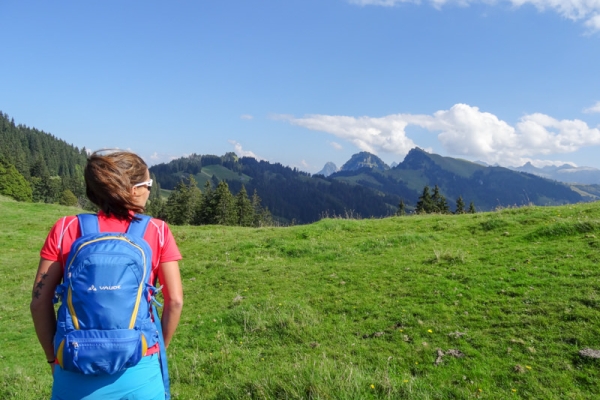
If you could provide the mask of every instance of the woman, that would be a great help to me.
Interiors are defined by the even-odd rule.
[[[52,392],[52,400],[85,399],[164,399],[165,395],[158,358],[158,344],[147,349],[146,354],[138,364],[114,375],[89,376],[63,370],[56,362],[53,340],[56,330],[56,317],[53,305],[55,291],[63,276],[64,267],[73,242],[81,235],[77,216],[63,217],[51,229],[44,244],[33,289],[30,307],[37,336],[43,349],[48,363],[52,369],[54,381]],[[143,212],[150,193],[152,183],[146,163],[137,155],[130,152],[117,151],[112,153],[95,152],[89,157],[84,173],[87,197],[99,207],[98,219],[100,232],[126,232],[135,214]],[[163,220],[151,219],[144,236],[152,250],[152,283],[157,276],[163,288],[164,306],[161,323],[166,347],[170,343],[179,321],[183,304],[183,294],[178,262],[181,256],[171,232]]]

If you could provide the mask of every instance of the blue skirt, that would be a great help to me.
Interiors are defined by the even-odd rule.
[[[161,400],[165,399],[164,389],[158,353],[145,357],[135,366],[117,374],[100,376],[91,376],[65,371],[57,365],[54,370],[54,380],[51,400]]]

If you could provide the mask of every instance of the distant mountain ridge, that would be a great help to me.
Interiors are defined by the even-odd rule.
[[[391,168],[375,155],[365,152],[357,153],[338,171],[327,176],[323,173],[313,175],[281,165],[246,157],[239,158],[228,155],[220,157],[210,155],[204,156],[194,155],[151,167],[151,171],[164,188],[172,188],[181,179],[193,175],[201,188],[209,180],[214,183],[225,179],[234,193],[244,184],[249,193],[256,191],[273,215],[284,221],[307,223],[315,221],[326,215],[342,214],[350,209],[364,217],[379,217],[394,214],[401,199],[409,211],[413,209],[426,184],[432,188],[437,185],[453,211],[459,195],[467,205],[472,201],[478,210],[484,211],[501,207],[529,205],[556,205],[588,201],[600,198],[600,185],[568,185],[531,174],[496,166],[485,166],[469,161],[432,154],[418,148],[411,149],[402,162]]]
[[[589,167],[575,167],[568,164],[564,164],[560,166],[547,166],[540,168],[534,166],[529,162],[520,167],[508,167],[511,169],[517,171],[530,173],[542,177],[568,183],[591,184],[600,184],[600,169]]]
[[[395,194],[402,198],[409,208],[415,204],[425,185],[432,187],[438,185],[443,196],[445,196],[452,208],[460,195],[466,203],[473,201],[479,210],[491,210],[497,207],[520,206],[529,204],[544,205],[557,205],[599,199],[600,185],[569,185],[539,177],[528,173],[519,172],[497,166],[485,166],[465,160],[431,154],[416,147],[410,151],[402,162],[388,171],[380,171],[364,169],[351,173],[341,171],[331,176],[331,178],[342,180],[350,184],[358,184],[370,187],[382,193]]]

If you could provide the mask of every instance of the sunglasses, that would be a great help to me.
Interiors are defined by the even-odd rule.
[[[132,187],[146,186],[149,192],[151,189],[153,181],[154,180],[150,179],[147,181],[143,182],[133,185]]]

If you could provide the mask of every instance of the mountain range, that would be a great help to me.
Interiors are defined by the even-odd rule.
[[[568,183],[591,184],[600,184],[600,170],[592,167],[575,167],[568,164],[564,164],[560,166],[547,166],[540,168],[534,166],[529,162],[520,167],[508,167],[516,171],[517,171],[530,173],[542,177]]]
[[[365,217],[381,217],[395,213],[401,199],[405,204],[408,211],[412,210],[426,185],[432,188],[437,185],[453,211],[457,198],[461,197],[466,204],[473,202],[479,211],[493,210],[497,207],[521,206],[530,204],[541,205],[557,205],[595,200],[600,198],[600,184],[566,184],[532,174],[496,166],[485,166],[464,160],[432,154],[415,147],[410,151],[402,162],[391,168],[374,154],[363,152],[355,154],[338,170],[332,162],[318,174],[313,175],[281,165],[246,157],[239,158],[231,152],[221,157],[210,155],[204,156],[194,155],[151,167],[151,171],[164,189],[172,189],[181,180],[193,175],[201,188],[208,181],[217,182],[224,179],[234,193],[244,185],[250,194],[255,190],[274,216],[285,222],[309,223],[328,215],[342,215],[350,211]]]

